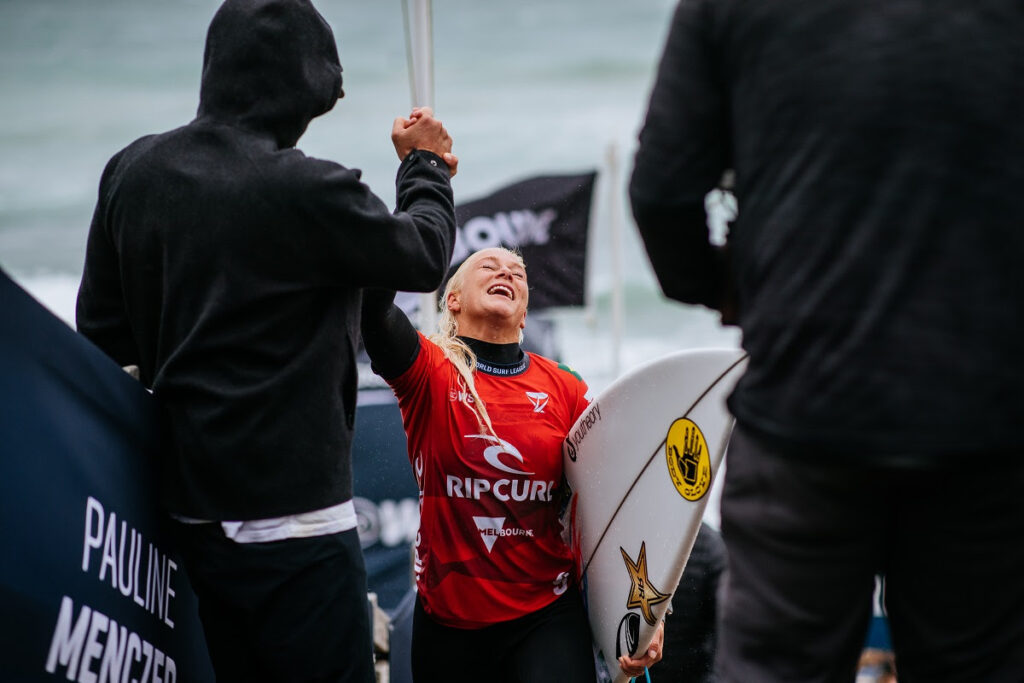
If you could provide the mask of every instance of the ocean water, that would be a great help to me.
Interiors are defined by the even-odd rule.
[[[513,3],[433,0],[435,108],[454,138],[461,170],[453,182],[457,201],[466,201],[533,174],[600,170],[588,258],[588,307],[553,311],[561,353],[598,391],[625,370],[675,349],[739,344],[738,330],[720,327],[716,313],[665,301],[660,295],[626,208],[625,185],[654,72],[674,4],[673,0],[519,0]],[[192,119],[196,108],[205,31],[218,3],[211,0],[2,0],[0,8],[0,266],[70,325],[98,179],[108,157],[138,136],[175,127]],[[386,202],[393,203],[396,159],[389,137],[391,121],[411,108],[401,0],[318,0],[317,5],[334,28],[345,73],[346,97],[332,112],[314,122],[298,145],[306,152],[364,170],[364,178]],[[614,230],[619,225],[624,317],[617,327],[612,316]]]

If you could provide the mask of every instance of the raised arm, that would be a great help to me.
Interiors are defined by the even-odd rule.
[[[419,336],[405,314],[394,302],[395,292],[391,290],[375,289],[363,290],[362,327],[363,343],[370,358],[374,372],[386,380],[398,377],[411,367],[419,352]]]
[[[396,119],[391,135],[401,161],[396,178],[396,207],[394,213],[361,180],[361,172],[327,161],[308,158],[296,149],[282,155],[281,164],[272,175],[287,187],[282,193],[297,217],[295,228],[302,231],[286,249],[294,253],[289,259],[302,277],[327,284],[426,292],[437,288],[446,275],[454,246],[456,224],[450,176],[459,161],[450,153],[451,139],[440,123],[424,112],[411,119]]]

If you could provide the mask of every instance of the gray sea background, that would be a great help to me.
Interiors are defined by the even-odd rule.
[[[598,391],[632,367],[678,349],[739,345],[738,330],[719,326],[716,313],[662,299],[628,211],[625,188],[649,92],[674,5],[673,0],[519,0],[513,4],[470,0],[433,0],[435,108],[454,138],[461,169],[453,183],[457,202],[469,201],[529,175],[599,170],[588,257],[588,307],[552,311],[561,355]],[[1,0],[0,15],[0,267],[70,325],[84,257],[84,247],[100,174],[109,156],[139,136],[176,127],[192,119],[196,110],[205,31],[218,3],[205,0]],[[364,180],[391,206],[397,160],[389,137],[392,118],[409,113],[411,100],[401,0],[319,0],[316,4],[334,29],[345,71],[346,96],[332,112],[314,121],[298,145],[308,154],[364,170]],[[624,313],[620,327],[612,320],[613,256],[621,255]],[[622,231],[618,248],[611,229],[616,220]]]

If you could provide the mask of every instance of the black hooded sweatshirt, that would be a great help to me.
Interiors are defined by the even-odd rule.
[[[912,465],[976,467],[975,453],[988,450],[1019,458],[1024,441],[1024,355],[1020,351],[1024,325],[1024,86],[1024,5],[1006,0],[976,0],[970,3],[891,0],[684,0],[677,6],[651,97],[630,184],[633,213],[663,290],[670,298],[737,311],[750,364],[728,403],[740,426],[788,452],[820,460]],[[734,169],[739,213],[729,229],[727,259],[710,245],[703,200],[728,167]]]
[[[198,118],[182,128],[139,139],[111,158],[102,176],[77,305],[77,328],[121,365],[139,365],[142,381],[164,405],[169,431],[163,481],[167,507],[173,512],[214,521],[260,519],[324,508],[351,499],[350,451],[357,386],[355,354],[363,286],[427,292],[441,284],[453,248],[455,221],[448,167],[434,154],[413,150],[400,165],[397,177],[397,209],[393,214],[360,180],[360,172],[305,155],[293,147],[311,120],[333,108],[341,88],[341,70],[332,31],[308,0],[226,0],[213,19],[207,36]]]

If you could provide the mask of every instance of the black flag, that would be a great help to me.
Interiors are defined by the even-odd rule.
[[[530,286],[530,310],[537,310],[558,306],[582,306],[584,302],[585,268],[589,219],[596,172],[582,174],[541,176],[524,180],[503,188],[488,196],[456,207],[458,230],[450,274],[473,252],[489,247],[500,246],[516,249],[521,253],[527,266]]]

